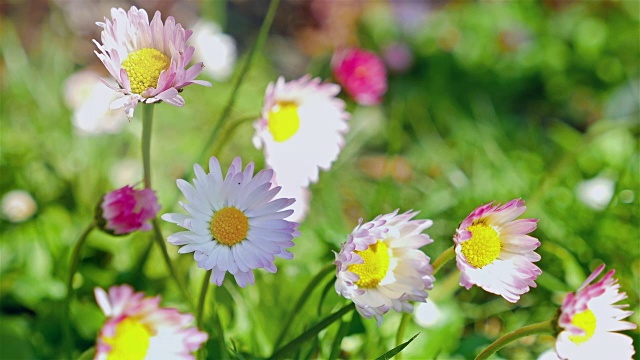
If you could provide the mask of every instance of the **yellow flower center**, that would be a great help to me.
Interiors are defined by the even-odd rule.
[[[375,288],[386,275],[390,264],[390,258],[388,249],[385,243],[379,240],[376,244],[370,245],[365,251],[354,251],[363,258],[364,262],[363,264],[353,264],[348,267],[348,271],[358,274],[360,278],[356,283],[360,288]]]
[[[501,249],[501,243],[498,234],[491,226],[482,223],[470,226],[466,229],[472,233],[472,237],[461,244],[462,248],[462,252],[468,262],[473,266],[477,268],[481,268],[493,262],[499,256]]]
[[[116,326],[114,337],[104,337],[103,341],[112,347],[107,356],[107,360],[141,360],[145,358],[150,342],[151,333],[147,327],[135,318],[127,317]]]
[[[283,142],[295,135],[299,128],[300,124],[300,119],[298,113],[298,105],[293,102],[281,102],[272,107],[269,113],[268,122],[268,128],[276,142]]]
[[[121,66],[128,74],[132,93],[140,94],[150,87],[156,88],[161,71],[169,69],[170,64],[170,59],[157,49],[151,48],[144,48],[129,54],[123,62]]]
[[[249,227],[248,217],[240,210],[234,207],[226,207],[214,213],[210,225],[210,229],[213,237],[218,243],[230,246],[240,242],[246,238]]]
[[[568,336],[570,340],[577,344],[583,343],[589,339],[594,334],[596,326],[596,317],[590,309],[588,309],[580,313],[575,314],[572,319],[571,322],[573,325],[583,330],[586,333],[583,335],[570,335]]]

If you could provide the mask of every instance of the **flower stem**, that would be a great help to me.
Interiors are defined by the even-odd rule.
[[[145,188],[151,188],[151,180],[150,157],[151,131],[152,125],[154,104],[143,104],[143,115],[142,140],[141,144],[142,148],[143,167],[144,175],[144,182]]]
[[[259,31],[258,38],[251,48],[243,65],[238,75],[235,79],[231,92],[226,104],[215,125],[198,158],[199,159],[203,158],[209,149],[214,143],[234,105],[238,92],[238,90],[244,79],[254,59],[256,52],[263,47],[265,41],[274,19],[277,8],[279,4],[280,0],[271,0],[267,13]]]
[[[554,331],[552,320],[548,320],[539,323],[526,326],[516,330],[501,337],[495,341],[474,359],[479,360],[487,359],[496,352],[508,344],[521,338],[532,335],[548,333],[552,334]]]
[[[196,322],[198,329],[202,330],[203,328],[204,307],[205,301],[209,286],[212,270],[208,270],[205,274],[203,280],[199,296],[197,307],[196,318]],[[207,347],[202,346],[197,355],[197,359],[205,359],[206,357],[205,348]]]
[[[455,255],[454,246],[452,246],[446,250],[432,263],[433,269],[433,275],[435,275],[445,263],[455,258]]]
[[[187,303],[192,310],[194,306],[186,286],[182,279],[178,276],[176,271],[170,258],[160,228],[159,223],[157,218],[154,218],[152,222],[154,234],[154,238],[156,242],[160,248],[165,262],[169,270],[171,275],[178,285],[182,294]]]
[[[72,350],[71,331],[70,308],[71,299],[73,295],[73,280],[80,258],[80,254],[84,244],[89,234],[96,227],[95,222],[92,221],[82,234],[76,243],[72,251],[71,259],[67,281],[67,294],[64,303],[63,312],[64,310],[65,336],[65,342],[68,358],[72,360]]]
[[[402,315],[401,320],[396,336],[396,347],[401,345],[403,342],[404,335],[410,319],[412,313],[407,313],[403,312]],[[397,354],[395,358],[398,360],[402,360],[402,354],[401,352]]]

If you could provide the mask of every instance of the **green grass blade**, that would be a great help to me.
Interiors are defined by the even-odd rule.
[[[399,353],[413,341],[420,333],[415,334],[412,338],[384,354],[377,358],[376,360],[387,360],[392,358]]]

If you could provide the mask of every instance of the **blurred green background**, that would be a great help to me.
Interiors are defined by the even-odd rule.
[[[336,45],[356,44],[384,55],[389,64],[389,90],[382,105],[365,108],[348,102],[352,116],[346,145],[337,162],[311,188],[313,197],[290,261],[277,260],[278,274],[256,271],[256,285],[241,289],[227,276],[224,286],[211,290],[208,317],[218,310],[231,348],[248,357],[268,357],[283,320],[311,278],[329,262],[361,216],[366,221],[397,208],[421,210],[419,217],[433,219],[435,225],[426,232],[436,241],[423,249],[433,260],[449,246],[458,223],[479,204],[522,197],[530,208],[525,215],[541,219],[534,235],[542,241],[539,284],[514,305],[474,287],[469,292],[457,285],[458,271],[451,262],[440,272],[430,298],[434,305],[409,324],[405,337],[422,333],[403,353],[405,359],[464,359],[473,357],[503,333],[552,317],[567,292],[575,290],[592,270],[603,262],[615,270],[634,315],[630,320],[639,323],[640,233],[640,110],[640,1],[363,1],[282,1],[267,43],[250,70],[232,112],[231,121],[259,116],[265,85],[282,74],[290,80],[308,73],[328,79],[330,54]],[[1,1],[0,194],[3,198],[3,216],[0,220],[0,359],[50,359],[62,357],[61,318],[70,250],[92,217],[92,211],[104,192],[141,181],[140,114],[109,133],[87,134],[71,123],[81,86],[67,80],[74,72],[90,69],[108,77],[92,50],[100,30],[94,23],[109,15],[109,8],[136,6],[174,16],[188,29],[199,19],[216,22],[237,42],[238,70],[255,38],[268,4],[256,1],[94,1]],[[93,287],[127,283],[150,295],[162,294],[163,304],[187,310],[155,246],[146,261],[139,261],[151,242],[149,232],[115,238],[94,231],[87,242],[74,283],[76,297],[72,304],[73,334],[77,355],[92,346],[104,318],[93,298]],[[200,77],[214,81],[213,88],[191,86],[184,91],[185,108],[162,104],[156,108],[152,144],[152,180],[164,212],[178,210],[176,180],[196,162],[204,165],[209,155],[198,158],[230,93],[231,78],[204,74]],[[394,347],[400,314],[388,313],[382,326],[356,316],[341,345],[341,358],[373,358]],[[332,291],[333,276],[324,277],[286,334],[289,340],[346,302]],[[225,143],[216,153],[225,168],[236,155],[264,167],[263,154],[252,146],[253,126],[245,120],[226,134]],[[533,359],[554,345],[551,335],[522,339],[497,353],[505,359]],[[195,298],[204,273],[189,255],[178,256],[175,245],[168,249]],[[334,324],[298,352],[297,358],[328,358],[338,326]],[[207,344],[211,359],[226,355],[215,340]],[[25,191],[12,204],[7,198],[15,190]],[[179,228],[162,224],[166,236]],[[638,350],[638,330],[629,332]],[[205,329],[215,337],[214,325]]]

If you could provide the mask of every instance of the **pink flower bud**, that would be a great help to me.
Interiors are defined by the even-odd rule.
[[[101,226],[105,231],[118,235],[127,234],[138,230],[147,231],[152,228],[150,222],[156,215],[160,208],[157,198],[154,191],[150,189],[136,190],[132,187],[128,185],[124,187],[110,192],[104,196],[103,201],[100,205],[102,212],[101,217],[106,223]]]
[[[374,105],[380,103],[382,96],[387,91],[387,79],[385,66],[383,62],[375,53],[357,48],[349,48],[336,51],[332,59],[332,67],[333,73],[336,79],[354,99],[358,104],[365,105]]]

